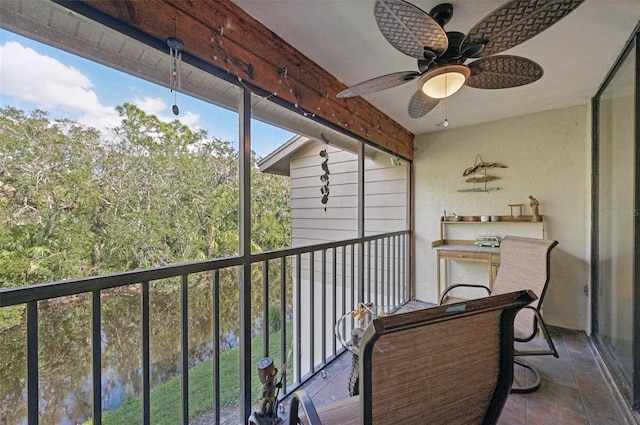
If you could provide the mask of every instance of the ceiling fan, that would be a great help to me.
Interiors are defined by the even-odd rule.
[[[530,39],[555,23],[579,6],[585,0],[511,0],[488,15],[474,26],[466,35],[456,31],[446,32],[443,28],[453,16],[453,5],[449,3],[437,5],[428,13],[403,0],[376,0],[374,8],[375,19],[382,34],[391,45],[402,53],[417,59],[419,71],[405,71],[388,74],[359,83],[336,94],[340,98],[359,96],[398,86],[417,79],[418,88],[409,101],[408,112],[412,118],[420,118],[432,110],[441,100],[457,92],[463,85],[484,89],[496,89],[516,87],[532,83],[542,78],[543,68],[532,60],[518,56],[497,54]],[[477,59],[469,63],[465,65],[467,59]]]

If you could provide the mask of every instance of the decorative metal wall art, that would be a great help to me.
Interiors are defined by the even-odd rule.
[[[457,190],[460,192],[487,192],[499,190],[499,187],[487,187],[488,182],[499,179],[499,177],[487,174],[487,169],[494,168],[507,168],[507,166],[499,164],[495,162],[491,163],[484,161],[478,153],[473,165],[465,169],[463,173],[463,177],[469,177],[464,181],[474,184],[473,188]],[[482,184],[482,187],[476,187],[475,184]]]

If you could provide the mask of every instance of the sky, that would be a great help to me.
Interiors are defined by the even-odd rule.
[[[13,106],[27,113],[39,109],[46,111],[51,119],[68,118],[99,130],[118,125],[119,119],[115,107],[126,102],[136,105],[146,113],[155,115],[163,121],[170,121],[177,118],[184,124],[196,129],[206,129],[209,137],[231,141],[238,147],[238,118],[236,113],[179,93],[173,93],[168,89],[63,51],[4,30],[0,29],[0,107]],[[261,136],[252,148],[260,157],[264,157],[288,140],[294,134],[264,123],[253,120],[253,134]],[[176,118],[171,109],[176,97],[180,112]]]

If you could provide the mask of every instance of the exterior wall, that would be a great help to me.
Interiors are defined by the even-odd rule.
[[[358,169],[357,154],[331,145],[310,141],[290,158],[290,164],[292,247],[358,238]],[[310,347],[311,329],[314,335],[313,354],[303,349],[301,356],[300,370],[303,376],[316,364],[332,354],[333,347],[341,347],[334,337],[333,323],[346,312],[355,309],[357,301],[357,289],[352,288],[359,282],[357,267],[352,268],[352,264],[357,264],[359,253],[348,248],[344,257],[341,248],[336,251],[336,288],[333,287],[333,250],[326,251],[326,268],[323,276],[323,252],[315,252],[313,257],[314,271],[311,280],[310,255],[301,257],[300,269],[294,266],[292,273],[294,283],[299,272],[301,277],[300,297],[301,305],[293,307],[301,310],[301,347]],[[367,150],[365,157],[365,236],[408,229],[408,203],[407,199],[408,163],[402,160],[400,165],[392,165],[389,154]],[[365,250],[365,262],[377,265],[378,272],[373,272],[382,286],[389,277],[388,271],[383,272],[390,251],[398,247],[387,245],[376,245]],[[321,202],[321,180],[323,159],[318,153],[325,148],[329,155],[328,165],[330,173],[329,185],[330,195],[326,208]],[[365,274],[365,282],[375,286],[375,278]],[[326,306],[324,328],[322,305]],[[336,312],[330,307],[335,298]],[[346,261],[343,275],[343,257]],[[370,300],[374,301],[379,298],[375,296]]]
[[[400,159],[397,166],[392,165],[389,155],[379,154],[373,157],[365,158],[365,236],[396,231],[407,230],[409,221],[408,212],[408,180],[409,164]]]
[[[301,246],[353,238],[357,237],[357,169],[356,154],[319,142],[309,142],[304,149],[291,158],[290,173],[291,197],[291,222],[292,246]],[[318,155],[322,149],[326,149],[329,155],[328,165],[330,173],[329,185],[330,193],[328,202],[325,206],[321,202],[322,195],[320,190],[322,185],[320,177],[323,173],[321,165],[324,159]]]
[[[292,246],[301,246],[353,238],[357,238],[358,188],[357,154],[318,142],[311,142],[292,159],[290,165]],[[408,163],[400,160],[400,165],[392,166],[389,154],[380,152],[365,158],[365,236],[407,229],[407,197]],[[330,192],[329,200],[325,207],[321,202],[320,177],[323,173],[321,165],[323,159],[319,156],[320,149],[326,149],[329,154]]]
[[[545,215],[545,237],[560,241],[552,253],[551,279],[544,303],[545,320],[550,324],[576,329],[588,329],[589,312],[590,212],[591,199],[590,182],[591,165],[590,150],[590,109],[586,106],[575,106],[457,129],[453,129],[422,135],[416,139],[416,153],[414,162],[415,210],[415,268],[417,298],[436,303],[436,253],[431,247],[431,243],[439,238],[439,219],[445,210],[462,215],[510,215],[510,203],[524,203],[523,214],[530,214],[528,195],[536,197],[540,203],[540,213]],[[501,190],[487,193],[457,192],[470,186],[462,176],[463,171],[473,164],[477,153],[487,162],[499,162],[509,168],[490,170],[492,174],[501,178],[488,184]],[[473,239],[477,234],[471,234],[468,239]]]

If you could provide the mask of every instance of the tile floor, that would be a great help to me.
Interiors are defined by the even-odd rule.
[[[560,355],[558,359],[548,356],[528,358],[542,376],[542,385],[538,391],[528,394],[510,394],[498,424],[521,425],[637,425],[617,391],[610,383],[609,377],[600,358],[590,340],[583,332],[567,330],[559,328],[550,328],[552,338]],[[319,374],[303,386],[318,406],[348,397],[347,386],[351,357],[348,351],[340,356],[326,368],[324,374]],[[288,398],[284,403],[288,414]]]

